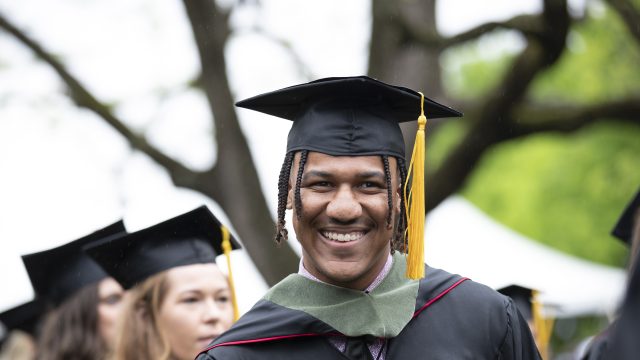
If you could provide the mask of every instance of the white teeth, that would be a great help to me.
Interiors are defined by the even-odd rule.
[[[331,240],[342,242],[347,242],[356,240],[364,236],[364,232],[341,233],[332,232],[322,232],[322,235],[327,238]]]

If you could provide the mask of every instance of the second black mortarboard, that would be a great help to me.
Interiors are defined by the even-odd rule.
[[[99,281],[108,276],[99,266],[82,251],[82,247],[95,241],[117,234],[125,233],[125,227],[121,220],[104,228],[79,239],[55,248],[22,256],[22,259],[33,287],[37,295],[51,301],[54,305],[59,305],[70,296],[83,287]]]
[[[640,189],[639,189],[623,211],[618,220],[612,231],[612,235],[616,237],[624,242],[628,245],[631,245],[631,241],[633,233],[634,223],[634,219],[637,215],[640,210]]]
[[[220,223],[205,205],[193,210],[147,228],[121,236],[115,236],[90,245],[84,249],[107,272],[127,290],[159,272],[180,266],[203,263],[214,263],[217,255],[223,254],[223,235]],[[231,238],[231,249],[239,248],[238,242]]]

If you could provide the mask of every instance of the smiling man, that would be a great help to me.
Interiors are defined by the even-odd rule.
[[[425,115],[430,118],[460,116],[459,112],[430,100],[409,89],[389,85],[367,77],[362,77],[329,78],[290,87],[241,101],[236,105],[293,121],[287,144],[287,154],[280,174],[276,242],[286,241],[285,212],[292,209],[293,228],[302,247],[302,258],[298,274],[292,274],[275,286],[227,332],[214,341],[197,359],[227,359],[538,359],[539,355],[526,323],[511,300],[484,286],[406,258],[405,233],[414,234],[413,230],[423,227],[424,209],[407,214],[404,190],[407,178],[404,143],[399,123],[418,119],[423,101]],[[422,236],[409,235],[409,253],[415,256],[412,245],[422,241]],[[414,280],[416,267],[426,272],[426,278]],[[412,194],[419,194],[423,184],[412,185]]]
[[[382,270],[390,255],[390,240],[393,234],[391,223],[386,221],[388,214],[387,189],[384,170],[379,156],[348,157],[336,157],[317,152],[312,152],[307,155],[305,169],[299,189],[304,195],[304,206],[300,206],[300,216],[295,211],[294,228],[303,248],[303,268],[320,281],[346,288],[364,290]],[[397,177],[393,177],[391,188],[398,188]],[[289,196],[288,207],[292,208],[293,196]],[[395,212],[399,212],[399,201],[396,200]],[[393,161],[389,166],[395,170],[396,166]],[[298,164],[292,169],[297,173]]]

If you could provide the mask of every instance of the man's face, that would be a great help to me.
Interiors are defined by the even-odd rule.
[[[387,224],[387,215],[389,211],[387,186],[382,158],[378,156],[332,156],[316,152],[309,152],[300,186],[301,206],[301,217],[298,219],[294,204],[294,192],[300,155],[296,154],[290,177],[287,208],[293,210],[293,224],[298,240],[302,245],[304,266],[312,274],[324,282],[339,286],[363,290],[373,281],[384,265],[390,250],[390,240],[393,235],[393,224],[400,207],[400,196],[398,191],[397,166],[395,158],[389,157],[389,166],[393,198],[392,203],[393,215],[391,224]]]

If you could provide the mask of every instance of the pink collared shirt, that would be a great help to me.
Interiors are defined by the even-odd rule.
[[[373,291],[383,280],[389,272],[392,266],[393,262],[391,254],[389,254],[385,264],[382,269],[373,281],[364,291],[366,293]],[[367,345],[373,358],[383,360],[385,359],[385,354],[380,352],[386,340],[382,338],[378,338],[372,343]],[[347,342],[346,338],[340,337],[328,337],[329,342],[341,352],[345,351]],[[298,274],[314,281],[323,282],[317,278],[306,270],[301,259],[299,266]]]

